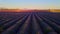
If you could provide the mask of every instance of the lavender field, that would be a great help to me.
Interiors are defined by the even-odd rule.
[[[0,31],[1,29],[0,33],[3,34],[60,34],[60,13],[56,13],[46,12],[22,12],[18,13],[14,12],[15,13],[11,12],[13,13],[9,12],[0,12]]]

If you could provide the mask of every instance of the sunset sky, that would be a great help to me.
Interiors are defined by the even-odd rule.
[[[0,8],[13,8],[26,9],[50,9],[48,8],[53,9],[60,9],[60,0],[0,0]]]

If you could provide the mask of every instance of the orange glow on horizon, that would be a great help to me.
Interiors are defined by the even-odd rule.
[[[60,12],[60,9],[51,9],[50,12]]]
[[[60,9],[55,9],[45,10],[33,9],[2,9],[4,10],[0,10],[0,12],[39,12],[37,11],[42,12],[60,12]]]

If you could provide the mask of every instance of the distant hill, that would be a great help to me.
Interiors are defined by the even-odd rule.
[[[60,12],[60,9],[54,9],[42,10],[38,10],[36,9],[32,10],[20,9],[0,9],[0,12]]]
[[[47,10],[39,10],[33,9],[35,10],[31,10],[19,9],[1,9],[0,12],[50,12]]]

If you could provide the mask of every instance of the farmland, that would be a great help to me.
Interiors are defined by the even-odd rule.
[[[56,13],[48,12],[0,12],[0,29],[2,29],[2,31],[0,31],[1,34],[60,34],[60,13]]]

